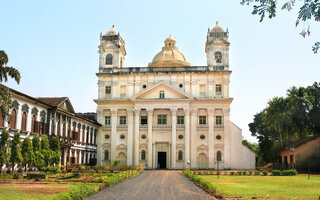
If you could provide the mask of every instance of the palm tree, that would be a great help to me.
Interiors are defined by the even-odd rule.
[[[9,60],[7,55],[4,50],[0,50],[0,114],[2,115],[3,119],[6,119],[9,114],[9,109],[10,109],[12,105],[11,96],[10,92],[8,88],[1,84],[3,82],[7,82],[9,77],[13,79],[14,79],[19,85],[21,76],[19,71],[13,67],[7,66],[7,64]]]
[[[286,132],[287,137],[288,141],[287,143],[290,143],[289,134],[289,129],[291,129],[292,125],[292,112],[289,104],[289,100],[282,97],[276,97],[274,98],[268,102],[268,107],[264,110],[263,117],[264,117],[263,121],[264,125],[270,129],[279,133],[281,145],[283,148],[284,144],[282,132]]]
[[[312,104],[313,98],[312,96],[306,88],[302,87],[296,88],[297,87],[293,87],[287,91],[289,103],[292,108],[293,116],[293,122],[298,133],[300,138],[304,138],[306,135],[308,121],[307,117],[308,112],[312,109]]]

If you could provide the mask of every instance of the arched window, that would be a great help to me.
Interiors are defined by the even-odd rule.
[[[36,131],[36,116],[34,115],[32,115],[32,121],[31,132],[35,133]]]
[[[21,131],[26,131],[27,117],[26,111],[25,113],[24,111],[22,115],[21,126]]]
[[[141,160],[145,160],[146,159],[146,155],[145,150],[142,150],[141,153]]]
[[[39,133],[42,134],[44,133],[44,126],[45,128],[44,123],[44,118],[42,117],[41,116],[39,128]]]
[[[216,52],[215,55],[216,63],[222,63],[222,53],[220,52]]]
[[[183,160],[183,152],[180,150],[178,153],[178,160],[181,161]]]
[[[112,54],[107,54],[106,56],[106,60],[105,64],[108,65],[112,65],[113,59],[113,58]]]
[[[0,127],[4,127],[4,119],[1,112],[0,113]]]
[[[11,129],[15,129],[16,127],[16,111],[14,108],[11,113],[11,118],[10,127]]]
[[[222,155],[221,151],[217,151],[217,161],[222,161]]]
[[[104,160],[109,160],[109,151],[107,150],[105,150],[104,156]]]
[[[165,94],[163,90],[161,90],[159,94],[159,98],[162,99],[164,99],[165,98]]]

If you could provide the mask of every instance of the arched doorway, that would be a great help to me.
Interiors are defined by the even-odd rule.
[[[127,164],[126,161],[126,157],[124,153],[120,153],[118,157],[118,158],[120,161],[120,165],[126,165]]]
[[[198,156],[198,168],[201,169],[207,169],[208,167],[208,160],[206,154],[202,153]]]

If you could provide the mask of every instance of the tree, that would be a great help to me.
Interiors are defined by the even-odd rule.
[[[289,99],[289,103],[292,108],[292,120],[296,131],[298,132],[299,138],[305,138],[307,135],[308,125],[309,121],[307,117],[307,114],[311,109],[313,99],[312,95],[310,95],[308,90],[305,90],[307,89],[303,87],[295,88],[297,87],[293,87],[287,91],[288,99]]]
[[[315,82],[312,86],[308,86],[307,89],[312,96],[313,96],[311,104],[312,104],[311,108],[308,114],[307,113],[308,123],[309,130],[315,134],[320,134],[320,83]]]
[[[0,51],[0,83],[8,81],[8,77],[14,79],[19,85],[21,76],[19,71],[13,67],[7,66],[7,64],[9,60],[7,55],[5,51],[1,50]],[[3,119],[7,119],[9,115],[9,109],[11,108],[12,104],[11,98],[11,94],[8,88],[1,84],[0,85],[0,114],[2,115]]]
[[[33,151],[35,156],[35,164],[39,170],[44,164],[44,157],[41,151],[41,148],[40,139],[39,135],[35,135],[32,140]]]
[[[14,167],[16,163],[19,164],[23,161],[23,158],[21,153],[21,149],[20,133],[17,131],[14,135],[14,136],[11,142],[11,152],[10,161],[12,164],[12,172],[14,172]]]
[[[27,171],[27,165],[33,165],[35,161],[35,156],[33,150],[32,142],[30,138],[31,137],[26,137],[23,142],[22,145],[21,151],[23,158],[23,163],[25,167],[25,171]]]
[[[299,11],[296,22],[296,26],[298,26],[300,22],[301,21],[306,22],[306,21],[314,19],[316,21],[320,21],[320,0],[306,0],[302,1],[294,0],[287,0],[281,7],[282,11],[283,10],[291,11],[293,6],[298,2],[302,2],[302,4]],[[248,5],[253,2],[254,2],[252,14],[256,16],[256,14],[260,16],[260,22],[262,22],[267,14],[270,19],[276,17],[278,2],[279,1],[273,0],[241,0],[240,4],[244,5]],[[309,25],[307,29],[303,28],[302,32],[299,34],[304,37],[307,35],[310,36],[310,28]],[[320,47],[320,42],[316,42],[312,48],[313,52],[317,53]]]
[[[51,136],[50,143],[50,149],[56,152],[60,152],[60,142],[58,137],[53,136],[52,138]]]
[[[0,138],[0,169],[2,169],[2,166],[9,163],[9,148],[10,144],[9,137],[9,131],[5,129],[3,129]]]
[[[260,112],[255,115],[254,114],[254,118],[253,122],[249,124],[249,129],[251,133],[252,136],[257,137],[261,156],[265,162],[273,162],[272,157],[270,154],[270,149],[272,148],[273,144],[277,142],[279,139],[279,134],[274,131],[268,129],[263,123],[263,114],[264,113]]]
[[[41,142],[41,149],[44,150],[49,150],[50,148],[49,141],[47,136],[43,136]]]
[[[36,151],[40,151],[40,147],[41,147],[40,143],[40,139],[39,135],[35,135],[32,140],[33,151],[36,152]]]

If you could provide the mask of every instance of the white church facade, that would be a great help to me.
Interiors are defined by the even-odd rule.
[[[126,54],[125,42],[114,27],[100,37],[99,55],[98,90],[98,98],[94,100],[97,105],[97,121],[103,126],[98,129],[97,140],[97,158],[98,164],[111,164],[113,160],[119,159],[123,165],[145,166],[153,168],[183,169],[189,167],[193,169],[222,169],[255,169],[255,153],[242,144],[242,130],[229,120],[230,112],[230,105],[233,99],[229,95],[229,88],[231,71],[229,69],[229,32],[225,31],[217,24],[212,30],[208,30],[206,46],[207,66],[191,66],[176,46],[176,42],[171,36],[166,39],[164,47],[146,67],[123,67]]]

